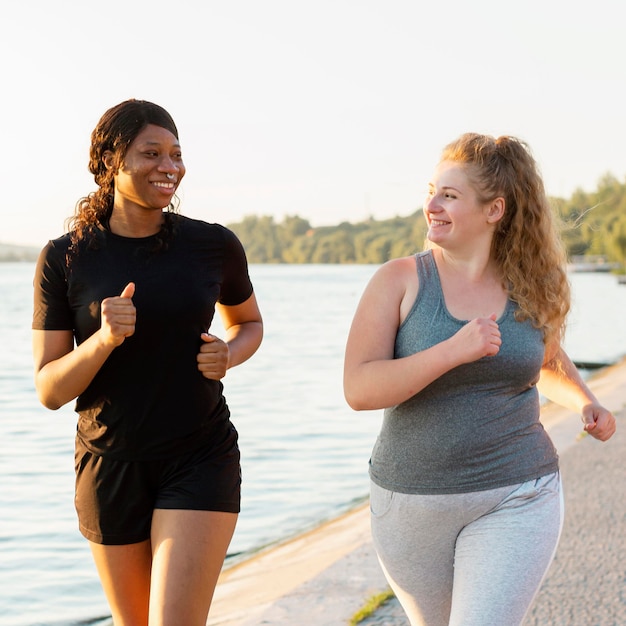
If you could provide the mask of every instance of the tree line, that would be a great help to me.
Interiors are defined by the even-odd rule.
[[[422,212],[420,208],[409,216],[380,220],[370,219],[357,223],[343,222],[335,226],[312,227],[309,221],[297,215],[288,216],[278,223],[270,216],[247,216],[239,222],[228,224],[244,245],[250,263],[343,263],[380,264],[392,258],[409,255],[423,249],[427,228]],[[626,183],[620,183],[613,175],[607,174],[599,181],[596,191],[589,193],[577,189],[569,199],[550,198],[561,227],[562,237],[570,257],[581,255],[601,255],[609,262],[616,262],[626,267]]]
[[[295,264],[318,263],[341,263],[380,264],[390,259],[412,254],[423,249],[426,233],[426,224],[420,208],[410,215],[382,220],[369,219],[356,223],[343,222],[335,226],[313,227],[308,220],[296,215],[288,216],[278,223],[270,216],[247,216],[239,222],[227,224],[238,236],[244,245],[250,263],[290,263]],[[569,256],[595,255],[604,257],[607,262],[619,263],[626,272],[626,182],[620,182],[612,174],[607,174],[599,180],[596,190],[590,193],[577,189],[569,199],[550,198],[561,225],[561,233]],[[0,261],[33,260],[37,258],[38,250],[0,244]]]

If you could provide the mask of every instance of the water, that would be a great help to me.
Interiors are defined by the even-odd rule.
[[[232,560],[312,526],[345,510],[367,497],[367,460],[380,424],[380,412],[354,413],[345,404],[341,387],[343,351],[351,318],[363,288],[374,271],[374,266],[251,266],[251,273],[265,322],[265,342],[251,361],[229,372],[224,382],[234,421],[240,434],[243,478],[243,511],[230,550]],[[76,418],[70,405],[52,413],[39,405],[33,388],[30,335],[32,264],[0,264],[0,537],[0,623],[4,626],[70,626],[109,615],[86,542],[78,532],[73,505],[73,442]],[[566,345],[573,359],[583,361],[613,361],[626,354],[626,286],[619,286],[614,276],[603,274],[572,274],[574,303]]]

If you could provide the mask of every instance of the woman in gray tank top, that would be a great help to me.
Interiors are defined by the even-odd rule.
[[[562,501],[557,452],[539,420],[539,393],[581,414],[585,432],[604,442],[615,432],[615,418],[593,395],[561,347],[570,298],[564,254],[537,166],[526,144],[513,137],[493,137],[469,133],[445,147],[431,182],[423,210],[428,228],[426,252],[384,263],[370,280],[355,314],[346,347],[344,385],[346,399],[354,410],[384,409],[383,424],[370,459],[372,531],[377,552],[385,574],[414,626],[516,626],[522,623],[553,558],[562,526]]]

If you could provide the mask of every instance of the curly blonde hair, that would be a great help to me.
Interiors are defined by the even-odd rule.
[[[542,329],[546,346],[557,349],[564,335],[566,318],[570,308],[570,289],[566,269],[566,255],[558,230],[556,217],[548,200],[538,166],[527,144],[519,139],[509,136],[494,137],[475,133],[466,133],[445,147],[441,156],[441,161],[451,161],[462,165],[477,193],[479,201],[487,203],[501,196],[505,201],[505,214],[498,224],[492,242],[491,253],[501,272],[503,282],[511,298],[519,307],[515,317],[520,321],[530,319],[536,327]]]

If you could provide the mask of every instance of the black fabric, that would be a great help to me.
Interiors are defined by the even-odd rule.
[[[105,230],[99,232],[96,249],[83,245],[68,267],[66,256],[70,241],[67,235],[48,243],[40,255],[34,282],[34,307],[33,328],[43,330],[72,330],[79,345],[100,327],[100,303],[104,298],[119,295],[129,282],[137,284],[133,299],[137,312],[136,332],[115,349],[87,389],[77,399],[78,435],[83,444],[94,453],[120,459],[149,459],[164,458],[193,449],[230,431],[229,413],[221,382],[208,380],[198,371],[196,358],[201,344],[200,334],[210,328],[216,301],[226,305],[237,305],[248,299],[252,293],[245,254],[236,236],[223,226],[177,216],[175,234],[166,250],[154,252],[155,237],[140,239],[119,237]]]
[[[240,511],[241,480],[239,451],[236,445],[235,429],[222,440],[168,460],[125,461],[97,455],[86,449],[78,439],[75,452],[76,484],[75,505],[79,520],[79,528],[84,537],[93,542],[108,545],[124,545],[149,539],[154,509],[169,509],[215,511],[236,513]]]

